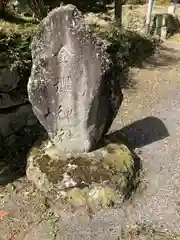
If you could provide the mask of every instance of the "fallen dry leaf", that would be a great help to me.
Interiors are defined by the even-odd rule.
[[[9,211],[1,210],[0,211],[0,220],[3,220],[3,216],[4,217],[9,215]]]

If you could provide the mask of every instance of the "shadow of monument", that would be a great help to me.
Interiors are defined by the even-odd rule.
[[[119,138],[127,144],[131,149],[140,148],[147,145],[165,138],[169,136],[169,133],[164,123],[159,119],[155,117],[151,116],[145,118],[132,123],[133,124],[128,125],[121,129],[110,134],[110,135],[114,135],[119,136]]]

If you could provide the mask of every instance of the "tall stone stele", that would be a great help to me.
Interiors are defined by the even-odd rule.
[[[87,152],[93,150],[102,137],[107,133],[123,99],[118,78],[115,77],[112,70],[112,63],[101,41],[91,32],[82,15],[74,5],[66,5],[55,9],[40,23],[38,31],[32,42],[31,48],[32,50],[32,60],[33,62],[31,74],[28,84],[28,91],[29,99],[33,107],[34,112],[40,122],[46,130],[50,138],[59,150],[71,153],[78,153]]]

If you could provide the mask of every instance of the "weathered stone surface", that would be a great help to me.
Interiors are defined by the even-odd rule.
[[[0,136],[1,136],[5,137],[17,132],[18,131],[23,127],[26,125],[32,125],[36,123],[36,119],[33,113],[32,108],[30,104],[19,107],[18,109],[13,112],[9,113],[0,114]]]
[[[109,207],[113,205],[117,205],[122,203],[123,198],[127,195],[131,188],[135,187],[138,182],[135,167],[135,163],[132,155],[129,149],[123,143],[113,143],[107,142],[107,145],[95,151],[88,153],[77,154],[73,157],[68,157],[66,154],[66,162],[61,157],[57,158],[57,148],[55,151],[54,144],[48,140],[38,147],[34,146],[29,153],[27,171],[26,171],[28,179],[34,183],[45,195],[49,199],[62,210],[73,209],[79,210],[80,208],[87,209],[91,211],[95,211],[99,209]],[[48,149],[54,149],[51,151]]]
[[[20,79],[17,73],[15,72],[8,71],[10,70],[6,68],[0,70],[0,91],[4,92],[8,92],[16,88],[18,83],[19,83]]]
[[[36,116],[47,131],[51,139],[57,147],[63,151],[74,152],[86,152],[93,149],[104,134],[108,131],[122,101],[122,95],[119,82],[113,74],[111,67],[112,64],[103,44],[93,35],[92,35],[81,14],[74,5],[67,5],[53,10],[41,23],[37,34],[33,40],[32,45],[32,55],[33,63],[31,76],[28,83],[28,90],[29,98]]]

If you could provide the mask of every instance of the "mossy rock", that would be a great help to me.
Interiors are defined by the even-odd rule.
[[[128,148],[122,142],[107,142],[105,146],[98,149],[90,153],[78,154],[70,158],[59,152],[51,142],[48,140],[42,143],[40,147],[33,147],[30,152],[28,157],[27,178],[31,181],[51,200],[58,199],[58,204],[61,205],[62,209],[84,207],[93,211],[103,208],[111,207],[120,203],[127,194],[137,185],[138,179],[136,172],[133,156]]]

